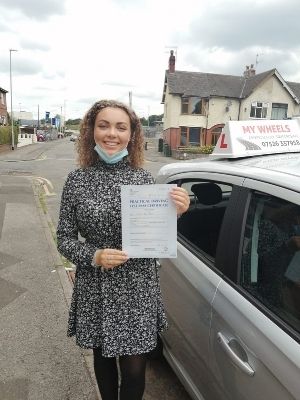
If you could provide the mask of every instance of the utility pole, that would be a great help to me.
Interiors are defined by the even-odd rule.
[[[63,132],[65,132],[66,117],[66,100],[64,100],[64,113],[63,128]]]
[[[132,108],[132,93],[133,92],[129,91],[129,107]]]
[[[39,114],[39,103],[38,105],[38,123],[37,126],[39,130],[40,121]]]
[[[60,133],[62,133],[62,115],[63,117],[62,110],[62,105],[61,107],[60,122]]]
[[[13,104],[12,87],[12,76],[11,59],[11,54],[12,52],[16,52],[18,50],[12,49],[9,50],[10,54],[10,65],[9,63],[10,69],[10,90],[11,108],[11,133],[12,149],[13,151],[15,146],[14,139],[14,125],[13,108]]]

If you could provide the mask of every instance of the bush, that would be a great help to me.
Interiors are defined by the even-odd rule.
[[[214,146],[212,145],[209,145],[205,146],[198,146],[186,147],[183,149],[182,150],[183,152],[193,154],[210,154],[213,152],[214,148]]]
[[[11,137],[11,126],[0,126],[0,144],[12,144]],[[19,128],[16,126],[14,126],[14,143],[17,144],[18,142],[18,134]]]
[[[202,155],[203,154],[211,154],[213,151],[215,147],[216,146],[210,145],[206,145],[208,146],[204,146],[200,147]]]
[[[80,129],[80,125],[79,124],[77,125],[69,125],[67,123],[65,129],[68,130],[78,130]]]

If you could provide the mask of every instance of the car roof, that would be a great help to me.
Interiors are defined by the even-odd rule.
[[[218,157],[212,155],[196,159],[169,164],[162,167],[158,173],[158,181],[160,177],[170,177],[182,173],[203,172],[230,175],[257,180],[270,183],[291,189],[300,193],[300,152],[294,153],[267,155],[250,157],[244,158],[226,159]]]

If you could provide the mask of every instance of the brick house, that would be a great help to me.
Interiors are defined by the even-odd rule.
[[[0,125],[6,125],[8,122],[7,103],[6,98],[6,93],[8,93],[9,92],[0,87]]]
[[[162,100],[164,107],[164,121],[163,134],[165,142],[174,150],[181,146],[206,145],[215,144],[223,127],[228,120],[268,119],[285,119],[300,115],[300,83],[285,81],[278,71],[274,69],[257,74],[252,66],[247,66],[242,76],[225,75],[199,72],[175,71],[175,57],[171,53],[169,61],[169,68],[166,72]]]

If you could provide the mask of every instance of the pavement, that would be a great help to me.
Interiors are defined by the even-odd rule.
[[[20,174],[11,175],[8,171],[0,170],[0,371],[0,400],[100,400],[93,372],[91,351],[82,350],[75,345],[73,339],[67,338],[66,333],[68,313],[72,290],[72,282],[56,249],[55,240],[55,228],[48,213],[42,190],[44,186],[33,177]],[[42,157],[42,149],[38,144],[34,144],[28,149],[23,148],[1,152],[0,159],[9,162],[32,160]],[[145,156],[147,161],[164,163],[174,161],[158,152],[157,139],[149,139]]]

